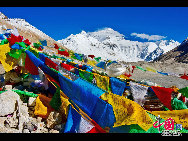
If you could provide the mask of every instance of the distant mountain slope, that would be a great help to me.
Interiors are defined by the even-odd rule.
[[[36,42],[40,40],[44,40],[43,39],[47,40],[47,43],[49,46],[55,44],[53,43],[57,43],[60,46],[64,48],[63,46],[53,39],[35,27],[30,24],[24,19],[17,18],[11,19],[6,16],[2,13],[0,11],[0,26],[2,27],[4,24],[8,29],[12,29],[17,28],[19,34],[23,36],[23,37],[28,39],[32,42]],[[0,31],[0,32],[4,32],[2,31]]]
[[[185,40],[178,46],[172,50],[162,55],[158,58],[153,61],[158,61],[162,62],[167,61],[173,63],[173,62],[177,62],[188,63],[188,41],[187,39]]]
[[[75,35],[71,34],[70,36],[65,39],[59,40],[58,42],[70,49],[78,53],[85,54],[87,55],[92,54],[98,57],[102,57],[104,59],[108,59],[113,60],[130,62],[145,61],[152,61],[164,53],[165,53],[179,45],[180,43],[176,41],[172,40],[168,41],[169,40],[162,40],[155,42],[144,42],[132,41],[127,39],[126,40],[124,35],[110,28],[107,28],[93,32],[87,32],[83,31],[80,33]]]

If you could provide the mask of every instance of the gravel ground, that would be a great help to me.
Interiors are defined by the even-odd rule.
[[[167,76],[152,72],[148,71],[145,72],[141,70],[137,69],[135,69],[135,70],[131,77],[129,77],[137,81],[147,80],[155,83],[159,85],[167,88],[173,86],[180,88],[178,89],[183,88],[188,86],[188,80],[183,79],[173,76]]]
[[[188,86],[188,80],[182,79],[175,76],[166,76],[158,73],[150,72],[152,71],[147,71],[145,72],[141,70],[136,68],[134,71],[134,72],[130,78],[131,78],[137,81],[146,80],[153,82],[159,85],[167,88],[173,86],[180,88],[178,89],[183,88]],[[182,63],[170,63],[166,62],[164,63],[156,62],[154,63],[140,62],[138,63],[129,63],[132,65],[137,65],[143,68],[147,67],[148,66],[158,71],[160,71],[166,73],[170,72],[175,73],[179,75],[183,75],[185,70],[188,70],[188,64]],[[188,73],[187,71],[186,73]]]

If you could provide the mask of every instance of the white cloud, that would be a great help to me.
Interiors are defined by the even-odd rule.
[[[165,36],[155,35],[150,35],[146,34],[142,33],[144,34],[132,33],[129,35],[134,36],[144,39],[147,39],[148,41],[153,40],[155,41],[160,40],[166,38]]]

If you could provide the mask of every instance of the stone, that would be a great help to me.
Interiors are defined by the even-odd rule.
[[[57,130],[52,129],[48,132],[51,133],[59,133],[59,131]]]
[[[29,130],[31,132],[36,130],[35,124],[34,126],[31,122],[29,122],[25,124],[24,128]]]
[[[54,128],[55,125],[61,124],[62,120],[62,116],[59,112],[53,111],[49,114],[49,115],[47,119],[46,118],[47,125],[46,123],[47,127],[48,128],[52,128],[50,129]]]
[[[23,103],[21,104],[20,105],[20,114],[22,114],[22,116],[29,117],[28,106],[27,108],[27,103]]]
[[[13,113],[17,107],[16,106],[17,100],[20,100],[20,98],[18,94],[10,90],[9,90],[1,94],[0,95],[0,116],[3,116],[8,115]]]
[[[37,121],[39,124],[42,120],[42,118],[41,117],[37,117]]]
[[[4,122],[6,121],[7,117],[0,117],[0,128],[3,127],[4,127]]]
[[[29,133],[31,132],[27,129],[23,129],[22,133]]]
[[[12,85],[5,85],[5,89],[8,90],[12,90]]]
[[[11,127],[12,128],[17,128],[18,124],[18,119],[16,118],[15,120],[12,116],[11,118],[7,118],[5,122],[6,122],[7,126]]]
[[[32,97],[29,97],[28,104],[29,107],[33,106],[32,107],[36,105],[36,98]]]
[[[40,133],[48,133],[48,129],[46,128],[44,128],[40,130],[39,129]]]
[[[0,133],[22,133],[18,130],[13,128],[9,128],[3,127],[1,128],[0,129]]]
[[[60,131],[62,128],[62,124],[58,124],[60,125],[55,125],[54,130]]]

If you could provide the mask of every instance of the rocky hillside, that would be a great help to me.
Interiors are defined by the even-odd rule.
[[[66,48],[61,45],[61,44],[57,42],[53,39],[35,27],[33,26],[23,19],[17,18],[13,19],[9,18],[2,13],[0,11],[0,26],[2,27],[3,25],[6,26],[7,29],[12,29],[17,28],[19,34],[25,38],[30,40],[32,42],[38,42],[40,40],[47,40],[47,45],[49,46],[55,44],[53,43],[59,44],[57,45],[63,48]],[[2,32],[4,31],[0,31],[0,33]]]
[[[153,61],[166,62],[167,62],[171,63],[176,62],[188,63],[188,41],[187,39],[185,40],[178,46],[172,50],[162,55],[158,58]]]

